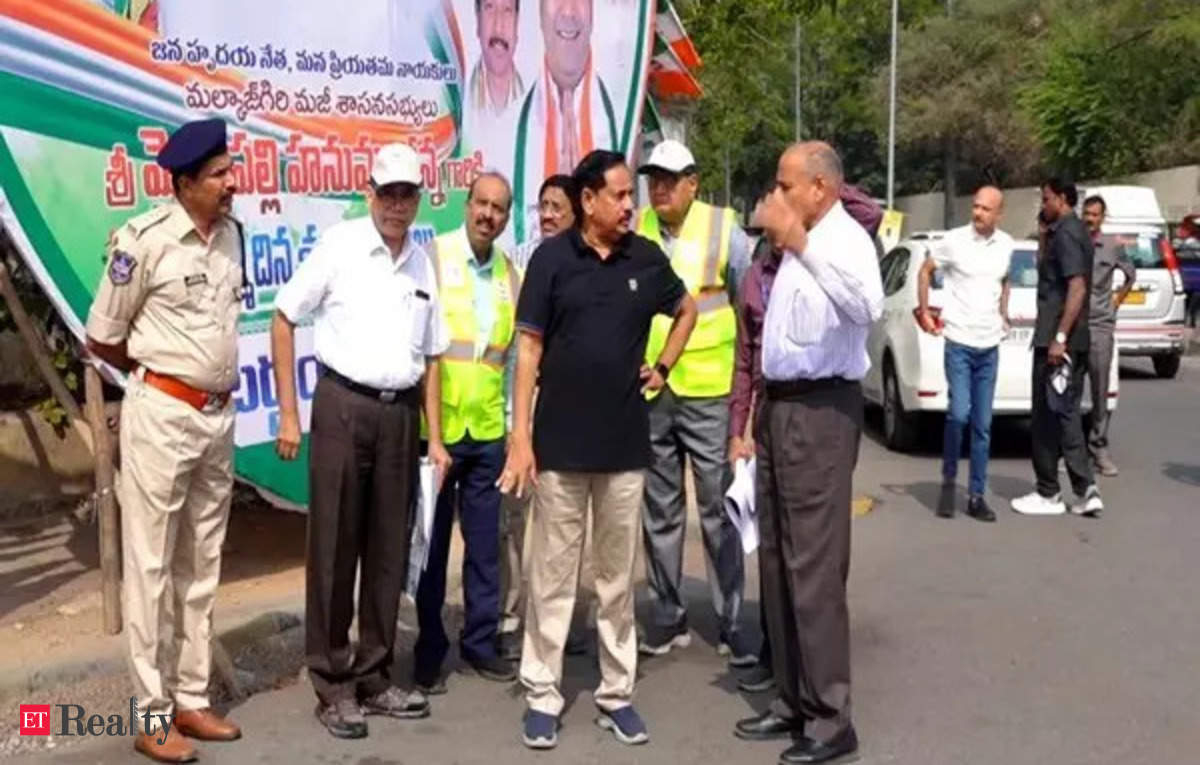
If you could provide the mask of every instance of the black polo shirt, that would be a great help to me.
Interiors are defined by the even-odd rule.
[[[686,290],[661,249],[649,240],[630,233],[604,261],[574,228],[544,241],[534,253],[523,282],[515,319],[520,330],[542,335],[543,347],[533,431],[534,450],[539,470],[591,472],[613,472],[642,469],[650,465],[648,405],[641,391],[639,372],[643,363],[651,320],[655,314],[673,315]]]
[[[1068,280],[1075,276],[1083,276],[1086,287],[1085,301],[1066,342],[1067,349],[1078,352],[1088,352],[1090,340],[1088,316],[1090,308],[1088,299],[1091,289],[1094,252],[1091,236],[1082,221],[1070,212],[1049,226],[1045,253],[1038,263],[1037,315],[1033,345],[1037,348],[1048,348],[1053,341],[1065,307]]]

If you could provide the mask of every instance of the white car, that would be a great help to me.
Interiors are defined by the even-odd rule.
[[[884,440],[893,450],[906,450],[914,446],[923,415],[947,412],[948,394],[943,364],[944,339],[921,331],[916,321],[918,275],[921,265],[943,236],[943,232],[928,232],[903,241],[880,260],[884,298],[882,318],[872,327],[867,344],[872,366],[863,382],[866,400],[883,408]],[[1013,329],[1001,343],[993,408],[993,416],[1027,416],[1031,413],[1032,355],[1031,343],[1036,312],[1037,261],[1035,241],[1019,240],[1015,242],[1009,277],[1010,287],[1009,314]],[[1117,353],[1113,355],[1107,404],[1110,411],[1116,409],[1119,383]],[[940,269],[932,279],[929,302],[935,313],[939,312],[944,302]],[[1085,388],[1082,409],[1090,411],[1090,391]]]

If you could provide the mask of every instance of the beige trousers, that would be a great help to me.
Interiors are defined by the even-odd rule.
[[[177,707],[186,710],[208,707],[212,610],[219,578],[221,549],[228,521],[233,479],[233,404],[220,411],[199,411],[131,376],[123,404],[120,424],[121,476],[118,493],[122,516],[124,614],[129,663],[140,712],[171,713]]]
[[[532,504],[527,539],[528,598],[520,675],[529,709],[559,716],[565,703],[560,691],[563,655],[575,602],[590,500],[592,508],[592,552],[595,575],[601,683],[592,696],[600,709],[613,710],[631,704],[636,674],[637,646],[634,611],[633,576],[641,529],[641,505],[644,480],[642,471],[611,473],[585,473],[544,471],[540,473]]]
[[[525,546],[532,497],[518,499],[511,495],[503,494],[501,504],[501,611],[498,631],[503,634],[519,631],[524,610],[523,596],[527,586],[528,576],[523,563],[528,558]],[[591,542],[591,528],[587,524],[580,563],[578,597],[571,629],[573,634],[583,635],[594,620],[594,573],[589,549]]]

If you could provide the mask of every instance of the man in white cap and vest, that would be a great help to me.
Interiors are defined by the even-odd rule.
[[[696,303],[700,315],[684,351],[661,392],[650,393],[650,433],[653,462],[646,474],[643,522],[647,578],[652,601],[651,624],[645,626],[639,649],[647,655],[664,655],[674,647],[686,647],[690,641],[682,583],[682,566],[686,520],[683,464],[690,458],[695,484],[713,605],[720,623],[719,653],[729,656],[732,666],[751,666],[757,659],[739,627],[744,578],[742,550],[738,534],[724,511],[723,494],[731,479],[727,455],[729,416],[728,398],[732,385],[737,318],[730,303],[740,276],[750,265],[751,245],[732,209],[712,206],[696,199],[699,181],[695,159],[687,146],[668,139],[656,146],[638,172],[647,176],[651,204],[640,212],[636,232],[660,245]],[[668,317],[654,318],[645,355],[651,364],[662,351],[671,323]]]
[[[457,513],[465,550],[461,567],[465,614],[458,650],[462,661],[485,679],[508,683],[517,677],[511,664],[497,654],[497,635],[500,617],[500,540],[501,494],[497,484],[506,456],[508,394],[515,354],[512,348],[519,283],[517,271],[504,251],[495,242],[508,223],[512,199],[509,183],[498,171],[484,171],[471,183],[464,213],[464,225],[435,239],[431,248],[438,279],[441,306],[451,341],[440,363],[442,436],[453,462],[437,501],[428,558],[415,596],[420,633],[414,649],[414,678],[417,688],[429,694],[446,692],[440,671],[450,645],[442,620],[452,527]]]
[[[122,513],[124,614],[131,673],[139,711],[147,723],[134,742],[135,749],[158,762],[189,762],[197,757],[189,738],[226,741],[241,737],[239,727],[211,710],[208,694],[211,660],[211,621],[229,512],[233,479],[234,411],[229,400],[237,375],[237,322],[242,281],[240,224],[229,216],[236,189],[223,119],[212,119],[184,124],[170,138],[155,161],[171,173],[176,200],[135,217],[113,232],[106,267],[87,320],[87,347],[93,355],[130,374],[120,417],[121,477],[118,492]]]
[[[381,147],[375,158],[366,195],[370,215],[337,223],[324,232],[312,252],[276,297],[272,333],[273,364],[280,405],[280,424],[275,448],[283,459],[294,459],[300,450],[301,430],[295,383],[294,325],[312,316],[315,353],[323,371],[313,399],[309,448],[310,497],[306,562],[306,662],[319,703],[315,714],[332,736],[362,739],[368,732],[364,714],[406,718],[427,717],[430,705],[422,693],[400,691],[391,677],[399,600],[406,580],[412,512],[417,482],[422,404],[428,423],[428,452],[441,477],[450,469],[450,458],[442,442],[440,358],[450,343],[439,304],[435,266],[411,233],[420,203],[420,159],[410,146],[398,143]],[[355,613],[355,574],[361,582],[357,599],[358,645],[352,650],[348,632]]]

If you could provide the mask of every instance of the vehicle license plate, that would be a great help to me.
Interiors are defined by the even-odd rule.
[[[1137,305],[1144,305],[1146,301],[1146,292],[1138,290],[1136,291],[1132,291],[1128,294],[1123,302],[1124,304]]]

